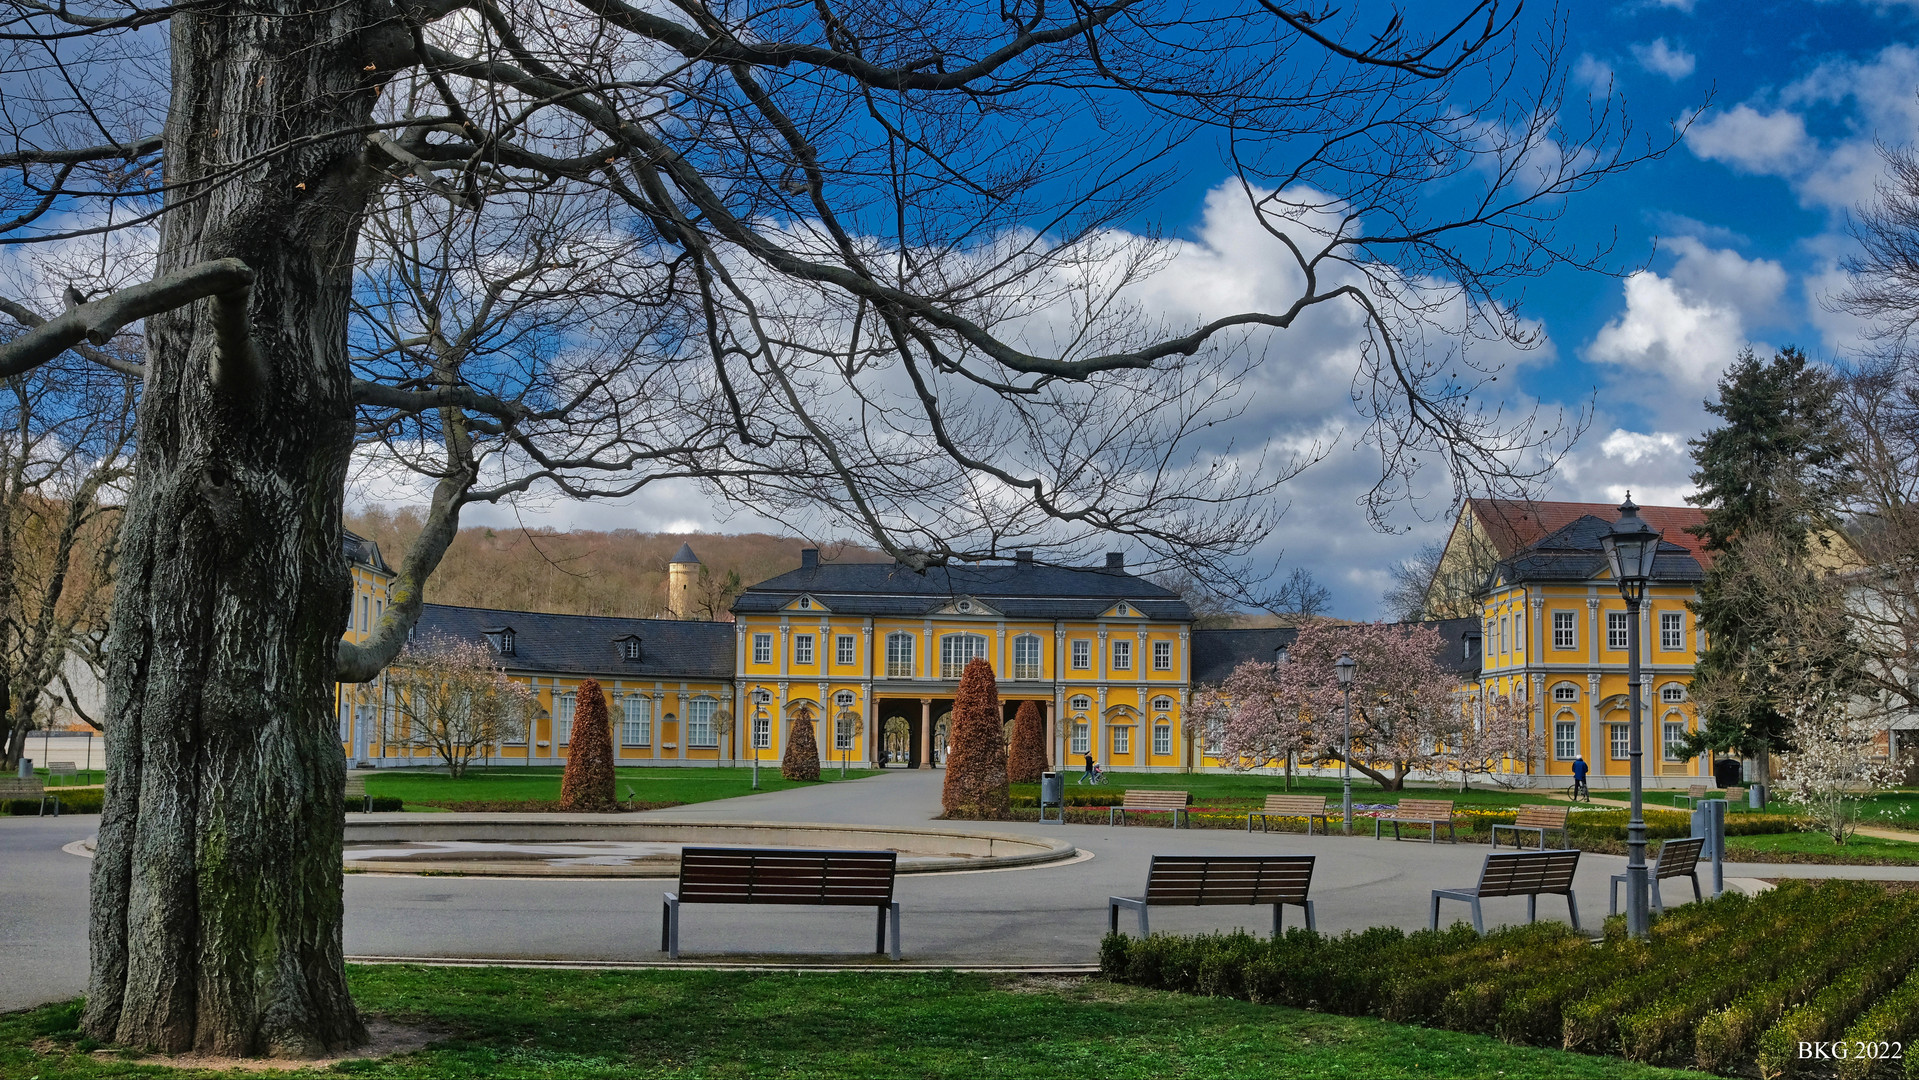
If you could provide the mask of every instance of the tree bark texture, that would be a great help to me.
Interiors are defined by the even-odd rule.
[[[304,1056],[354,1045],[366,1035],[345,987],[342,939],[342,758],[330,717],[336,650],[349,609],[350,578],[339,548],[343,489],[352,436],[346,332],[352,258],[368,187],[361,161],[362,136],[332,134],[368,123],[376,77],[355,53],[369,14],[366,2],[271,1],[182,9],[172,18],[172,100],[165,133],[171,206],[162,220],[160,274],[214,258],[239,258],[256,273],[247,308],[257,369],[208,300],[147,319],[149,367],[108,650],[107,796],[92,875],[91,979],[83,1028],[95,1038],[167,1051]]]

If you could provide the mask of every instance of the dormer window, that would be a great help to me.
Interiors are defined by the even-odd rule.
[[[1115,610],[1117,614],[1123,616],[1130,615],[1131,612],[1128,604],[1123,602],[1118,604]]]
[[[805,610],[810,610],[813,605],[811,597],[801,597],[798,601],[798,608]]]
[[[510,656],[515,655],[515,631],[510,627],[491,627],[482,629],[482,634],[500,656]]]
[[[629,636],[619,640],[621,658],[626,661],[637,661],[641,659],[641,642],[638,636]]]
[[[499,652],[503,655],[510,656],[516,654],[516,634],[510,627],[501,631],[499,638]]]

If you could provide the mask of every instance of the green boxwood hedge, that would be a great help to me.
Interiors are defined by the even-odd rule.
[[[57,796],[63,813],[80,813],[87,814],[100,812],[103,798],[103,790],[98,788],[77,788],[66,790],[56,787],[48,789],[51,794]],[[39,799],[14,799],[0,804],[5,806],[7,813],[18,816],[32,816],[39,813],[41,804]],[[50,804],[46,812],[51,815],[52,811]]]
[[[1598,943],[1556,921],[1503,929],[1481,938],[1461,922],[1444,931],[1407,933],[1388,927],[1331,937],[1296,929],[1274,939],[1239,933],[1186,937],[1109,935],[1102,944],[1101,970],[1116,981],[1181,992],[1220,996],[1495,1035],[1508,1041],[1614,1054],[1640,1061],[1783,1078],[1806,1066],[1796,1055],[1801,1041],[1904,1042],[1919,1034],[1919,893],[1892,893],[1874,881],[1787,882],[1754,899],[1738,894],[1674,908],[1656,920],[1647,941],[1628,940],[1616,918]],[[1853,1059],[1840,1066],[1842,1080],[1894,1076],[1905,1063]]]

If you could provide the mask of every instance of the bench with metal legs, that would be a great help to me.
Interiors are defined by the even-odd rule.
[[[679,959],[680,906],[693,903],[775,905],[874,907],[877,913],[876,953],[886,953],[890,915],[891,958],[901,959],[900,905],[893,897],[898,855],[893,851],[855,851],[828,849],[688,847],[682,849],[678,888],[663,897],[661,949],[672,959]]]
[[[1703,900],[1703,894],[1697,873],[1697,866],[1705,840],[1703,836],[1665,841],[1653,864],[1648,868],[1649,898],[1655,911],[1663,914],[1663,904],[1660,892],[1660,882],[1665,879],[1683,877],[1690,878],[1695,894],[1695,901]],[[1612,875],[1609,884],[1609,913],[1618,914],[1618,890],[1628,879],[1626,874]]]
[[[1140,937],[1149,936],[1149,906],[1273,906],[1273,934],[1281,933],[1283,906],[1301,906],[1307,930],[1316,930],[1314,903],[1308,897],[1315,855],[1262,856],[1154,856],[1150,863],[1146,894],[1142,897],[1109,897],[1109,931],[1117,933],[1121,908],[1137,912]]]
[[[1441,899],[1451,899],[1469,903],[1474,931],[1484,935],[1481,901],[1487,897],[1526,896],[1529,923],[1537,920],[1537,899],[1540,894],[1565,895],[1568,904],[1570,921],[1575,930],[1581,928],[1572,883],[1580,853],[1577,849],[1493,853],[1487,856],[1478,885],[1469,888],[1432,890],[1430,929],[1438,930]]]

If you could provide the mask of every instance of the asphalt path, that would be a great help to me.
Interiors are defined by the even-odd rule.
[[[1106,925],[1108,895],[1139,895],[1152,854],[1317,854],[1313,891],[1320,930],[1336,932],[1376,925],[1426,926],[1432,888],[1472,885],[1486,847],[1294,834],[1010,822],[966,826],[1062,837],[1091,857],[1026,869],[901,876],[898,885],[906,963],[959,966],[1092,964]],[[660,949],[661,896],[673,883],[662,879],[499,878],[356,874],[346,878],[345,946],[349,956],[457,960],[657,963],[665,959]],[[74,996],[85,987],[86,860],[60,849],[93,833],[98,817],[77,815],[58,819],[0,818],[0,1010]],[[858,909],[763,908],[700,905],[682,908],[682,961],[873,964],[874,916]],[[943,772],[894,770],[870,778],[655,811],[649,816],[692,820],[801,821],[935,827]],[[1152,912],[1154,931],[1187,932],[1270,927],[1269,909],[1171,908]],[[1728,878],[1807,877],[1919,878],[1919,867],[1837,867],[1728,863]],[[1623,872],[1624,858],[1590,854],[1583,856],[1576,884],[1583,924],[1594,929],[1606,912],[1608,876]],[[1525,920],[1524,899],[1486,900],[1488,926]],[[1664,895],[1671,904],[1691,898],[1687,883],[1667,882]],[[1565,919],[1565,906],[1544,897],[1540,917]],[[1466,905],[1447,902],[1441,921],[1466,917]],[[1136,925],[1122,912],[1122,929]]]

